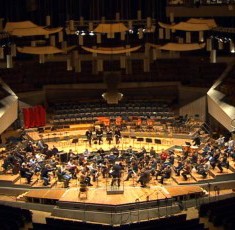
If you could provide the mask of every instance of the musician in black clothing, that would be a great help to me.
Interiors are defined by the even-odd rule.
[[[96,131],[96,135],[98,142],[99,146],[101,143],[102,141],[103,143],[102,137],[103,139],[103,130],[101,129],[97,129]]]
[[[193,145],[196,146],[200,146],[201,142],[200,136],[198,134],[193,140]]]
[[[33,176],[33,172],[30,171],[30,170],[25,163],[22,163],[20,170],[20,175],[22,178],[26,178],[27,179],[27,183],[30,184],[32,176]]]
[[[116,144],[119,144],[120,143],[121,133],[119,128],[116,128],[114,133],[115,139]]]
[[[2,166],[4,170],[4,174],[8,169],[12,169],[14,168],[14,164],[15,158],[12,152],[10,152],[6,158],[5,157],[4,162]]]
[[[92,135],[92,130],[87,130],[85,134],[87,138],[87,140],[89,144],[90,148],[91,147]]]
[[[111,129],[109,128],[107,128],[106,137],[109,145],[110,145],[113,138],[113,134]]]
[[[45,166],[42,170],[41,173],[41,178],[44,182],[43,185],[45,186],[49,185],[50,180],[49,176],[49,172],[51,172],[55,169],[51,168],[52,167],[48,164],[46,165]]]
[[[114,165],[113,165],[111,174],[112,176],[111,186],[115,185],[113,184],[117,182],[118,187],[120,187],[120,180],[122,167],[121,166],[117,161]]]
[[[151,170],[148,168],[145,169],[144,167],[141,171],[140,177],[139,178],[137,182],[137,183],[141,183],[141,187],[146,187],[146,185],[151,179]]]

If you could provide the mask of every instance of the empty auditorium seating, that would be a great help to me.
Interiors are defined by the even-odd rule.
[[[5,206],[7,205],[0,205],[0,220],[1,224],[0,229],[4,229],[3,230],[7,229],[12,230],[19,229],[24,227],[26,223],[32,222],[32,213],[28,210],[15,207]]]
[[[165,230],[183,229],[204,230],[204,224],[200,223],[198,218],[187,220],[186,219],[186,214],[181,214],[181,215],[166,217],[154,220],[145,221],[141,222],[125,224],[117,225],[113,226],[109,225],[105,225],[93,223],[84,222],[65,219],[59,218],[47,217],[46,220],[46,224],[43,224],[33,223],[33,229],[39,230],[44,229],[78,229],[82,230],[97,229],[115,229],[119,230],[126,229],[135,229],[139,230],[148,229],[167,229]]]
[[[216,226],[224,226],[224,229],[234,229],[235,225],[234,218],[235,200],[234,196],[233,198],[229,198],[224,200],[216,201],[204,204],[201,205],[199,211],[199,216],[202,217],[208,217],[209,221],[213,223],[215,227]]]

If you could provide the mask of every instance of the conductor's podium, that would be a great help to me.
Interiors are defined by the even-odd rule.
[[[121,178],[106,178],[106,191],[107,195],[118,194],[123,194],[124,192],[124,180],[121,176]]]

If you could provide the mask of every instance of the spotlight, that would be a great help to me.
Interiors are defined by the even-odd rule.
[[[90,36],[94,36],[95,35],[93,31],[90,31],[89,34]]]

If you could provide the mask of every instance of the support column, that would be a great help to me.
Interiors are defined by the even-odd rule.
[[[40,54],[39,57],[39,62],[40,64],[44,64],[45,62],[45,55],[44,54]]]
[[[13,68],[13,66],[12,55],[8,54],[7,56],[6,54],[7,62],[7,68]]]
[[[212,39],[210,38],[209,37],[206,41],[206,47],[207,51],[211,51],[212,49]]]
[[[159,28],[159,39],[164,39],[164,29],[163,28]]]
[[[204,31],[199,31],[199,42],[204,42]]]
[[[211,50],[210,57],[210,62],[212,63],[216,63],[216,50]]]
[[[186,43],[191,43],[191,33],[192,32],[188,31],[186,33]]]
[[[69,56],[67,56],[67,71],[72,71],[73,68],[72,65],[71,57]]]

